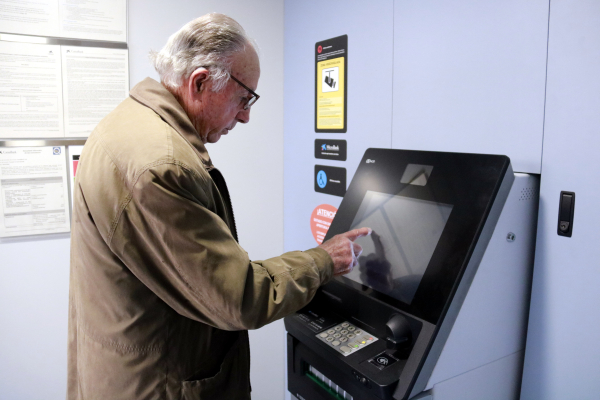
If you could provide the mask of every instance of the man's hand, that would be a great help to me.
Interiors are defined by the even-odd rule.
[[[362,247],[354,242],[357,238],[370,235],[373,230],[364,227],[341,234],[335,236],[329,240],[318,246],[328,252],[334,263],[334,276],[342,275],[351,272],[354,267],[358,264],[358,258],[362,252]]]

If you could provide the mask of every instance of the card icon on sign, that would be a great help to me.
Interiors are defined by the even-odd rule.
[[[327,68],[323,69],[322,74],[322,78],[324,83],[322,86],[322,92],[332,92],[340,90],[338,85],[339,77],[339,67],[333,67],[331,68]]]

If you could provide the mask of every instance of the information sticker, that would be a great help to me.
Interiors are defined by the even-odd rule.
[[[70,224],[65,146],[45,146],[43,147],[0,147],[0,237],[4,237],[69,232]]]

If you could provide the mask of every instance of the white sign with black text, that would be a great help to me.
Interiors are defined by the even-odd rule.
[[[0,237],[32,235],[66,232],[70,232],[70,224],[65,146],[46,146],[42,147],[0,147]]]

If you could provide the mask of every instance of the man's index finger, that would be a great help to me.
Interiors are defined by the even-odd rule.
[[[341,235],[352,241],[356,240],[357,238],[370,235],[373,229],[364,227],[360,228],[349,231]]]

